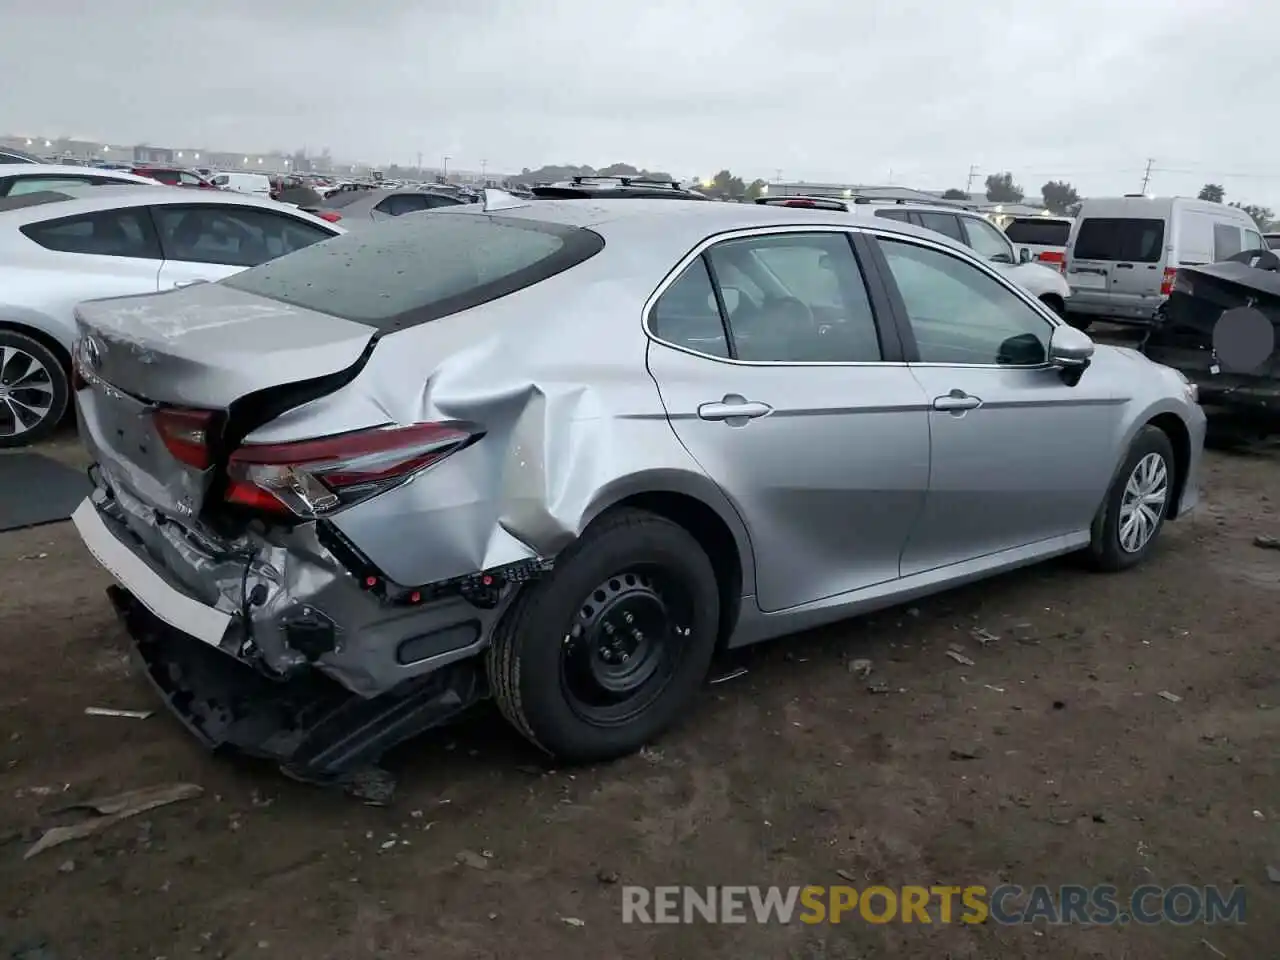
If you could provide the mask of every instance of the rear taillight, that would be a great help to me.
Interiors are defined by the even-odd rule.
[[[1177,273],[1177,269],[1166,267],[1163,272],[1163,276],[1159,295],[1167,297],[1172,293],[1174,283]]]
[[[324,438],[277,444],[250,444],[239,449],[229,458],[227,501],[266,512],[291,513],[301,517],[316,517],[377,495],[401,484],[479,438],[481,434],[467,425],[450,423],[423,423],[400,427],[385,427]]]
[[[152,414],[155,425],[163,443],[172,456],[180,462],[195,469],[204,470],[213,465],[210,444],[210,433],[214,425],[215,413],[208,411],[177,408],[159,408]]]
[[[1045,251],[1038,254],[1038,259],[1043,263],[1048,263],[1061,264],[1064,259],[1064,254],[1057,251]]]
[[[319,211],[314,215],[327,222],[332,223],[336,223],[342,219],[342,215],[334,211]]]

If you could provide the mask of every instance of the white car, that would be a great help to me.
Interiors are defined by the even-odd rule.
[[[344,232],[339,226],[269,201],[231,193],[166,187],[150,185],[75,187],[0,198],[0,448],[23,446],[41,439],[56,427],[68,407],[75,305],[86,300],[160,292],[204,281],[214,281]]]
[[[0,197],[18,196],[22,194],[75,187],[129,184],[155,186],[155,181],[126,171],[108,170],[82,166],[47,164],[6,164],[0,167]]]

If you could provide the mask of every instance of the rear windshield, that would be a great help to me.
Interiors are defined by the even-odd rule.
[[[1016,244],[1024,244],[1065,247],[1068,241],[1071,226],[1070,222],[1038,218],[1024,218],[1011,221],[1005,231],[1010,241]]]
[[[486,303],[540,282],[590,258],[604,247],[604,239],[588,229],[516,218],[453,212],[447,207],[424,216],[395,218],[370,230],[355,232],[320,242],[221,281],[228,287],[361,323],[389,332],[427,322]]]
[[[1072,253],[1075,259],[1148,263],[1158,263],[1162,258],[1164,242],[1164,221],[1159,219],[1135,218],[1087,218],[1081,222]]]

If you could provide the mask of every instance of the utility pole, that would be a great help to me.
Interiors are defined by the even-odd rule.
[[[1141,193],[1146,194],[1151,177],[1152,166],[1155,162],[1153,158],[1148,158],[1142,184]]]
[[[782,168],[775,168],[775,183],[781,183],[782,179]]]
[[[447,182],[447,177],[448,163],[451,158],[446,154],[442,159],[442,178]]]
[[[482,183],[487,184],[486,171],[487,173],[487,159],[481,159],[480,163],[481,167],[481,177]]]
[[[971,165],[967,177],[965,190],[966,196],[971,196],[972,192],[972,184],[978,174],[978,169],[976,165]]]
[[[420,150],[417,154],[417,164],[416,169],[421,176],[422,164],[422,153]]]

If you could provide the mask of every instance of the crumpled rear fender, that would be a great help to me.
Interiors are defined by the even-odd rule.
[[[387,577],[402,585],[429,584],[520,561],[556,557],[600,512],[635,495],[658,493],[695,498],[715,513],[732,533],[739,550],[746,588],[752,581],[749,542],[742,522],[716,484],[708,478],[676,438],[644,361],[646,343],[637,316],[613,323],[605,309],[616,308],[616,290],[556,291],[555,279],[471,311],[383,337],[359,377],[340,391],[287,413],[248,438],[253,442],[277,442],[395,423],[452,421],[476,425],[483,437],[400,487],[333,516],[333,525]],[[563,313],[591,312],[597,334],[584,340],[571,333],[582,321],[557,323]],[[538,337],[509,336],[511,324],[529,326],[531,316],[540,318]]]

